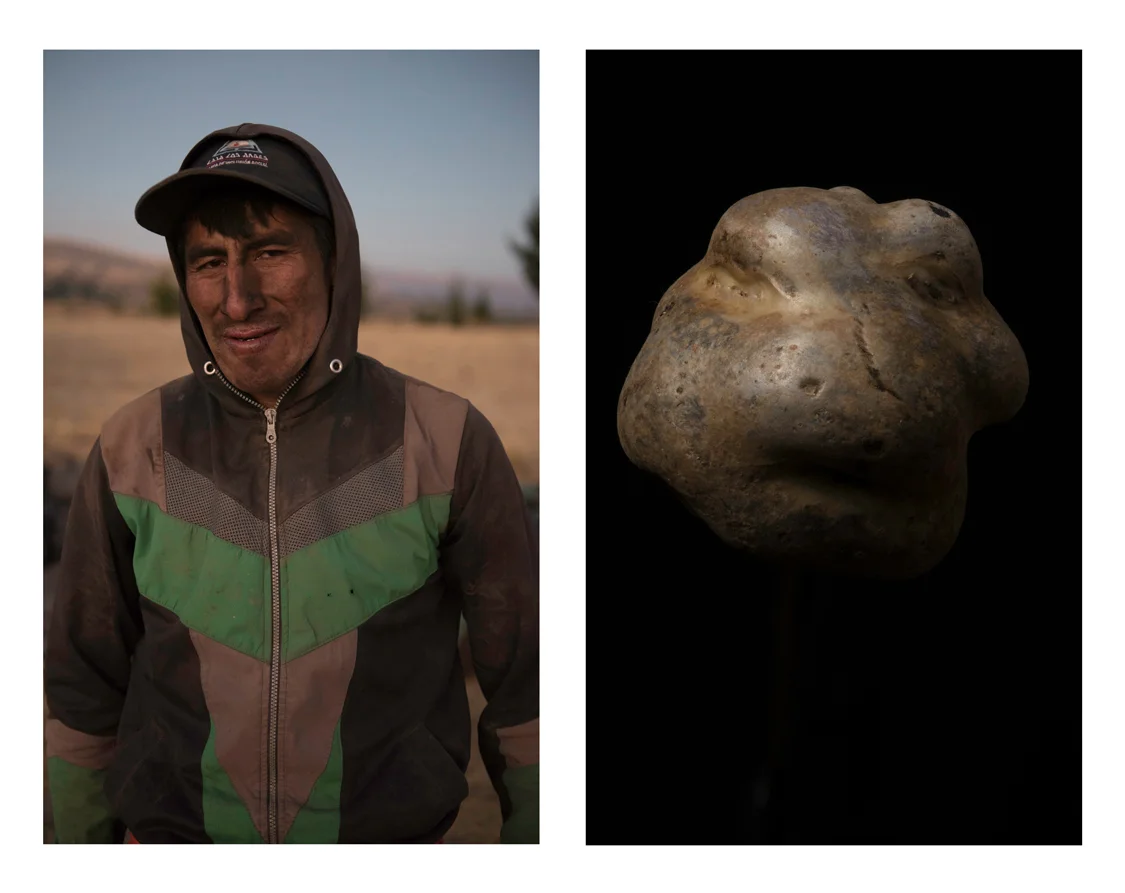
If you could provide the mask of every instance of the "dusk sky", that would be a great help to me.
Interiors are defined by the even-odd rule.
[[[44,55],[44,234],[69,237],[147,256],[167,256],[163,240],[141,228],[133,218],[135,202],[148,187],[176,171],[186,152],[211,130],[245,122],[274,124],[296,132],[318,147],[332,165],[353,205],[365,268],[523,281],[507,240],[523,236],[523,220],[539,194],[539,83],[538,52],[288,51],[48,51]]]

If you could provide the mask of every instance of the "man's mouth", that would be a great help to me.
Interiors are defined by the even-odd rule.
[[[250,355],[261,351],[268,347],[279,330],[279,326],[256,325],[252,326],[233,327],[223,332],[223,340],[230,351],[241,356]]]

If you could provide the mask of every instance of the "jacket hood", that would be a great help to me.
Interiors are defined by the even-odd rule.
[[[316,147],[295,133],[269,125],[245,123],[214,131],[197,142],[184,158],[179,170],[187,170],[203,149],[221,139],[251,139],[262,135],[285,141],[305,155],[318,175],[329,199],[335,238],[335,265],[328,320],[323,334],[305,369],[303,377],[285,397],[285,415],[292,416],[315,402],[313,398],[352,367],[356,353],[362,297],[359,244],[353,212],[343,189],[329,163]],[[195,314],[186,298],[184,261],[177,254],[173,237],[167,237],[166,242],[180,289],[181,327],[188,358],[194,375],[224,406],[240,413],[253,408],[228,389],[216,376],[205,374],[204,366],[214,358]]]

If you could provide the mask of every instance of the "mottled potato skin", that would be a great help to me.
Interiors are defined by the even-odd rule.
[[[979,428],[1009,419],[1021,407],[1028,389],[1028,364],[1018,341],[983,294],[980,254],[963,220],[946,208],[919,199],[878,204],[857,189],[777,188],[746,197],[723,214],[705,256],[669,288],[656,309],[652,329],[628,375],[618,403],[618,436],[632,463],[663,478],[725,542],[763,557],[791,561],[839,574],[901,579],[921,574],[936,565],[954,544],[966,504],[968,439]]]

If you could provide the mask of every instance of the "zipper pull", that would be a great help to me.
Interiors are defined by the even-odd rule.
[[[276,432],[275,428],[276,416],[276,409],[264,409],[267,424],[266,439],[267,444],[272,444],[276,442]]]

